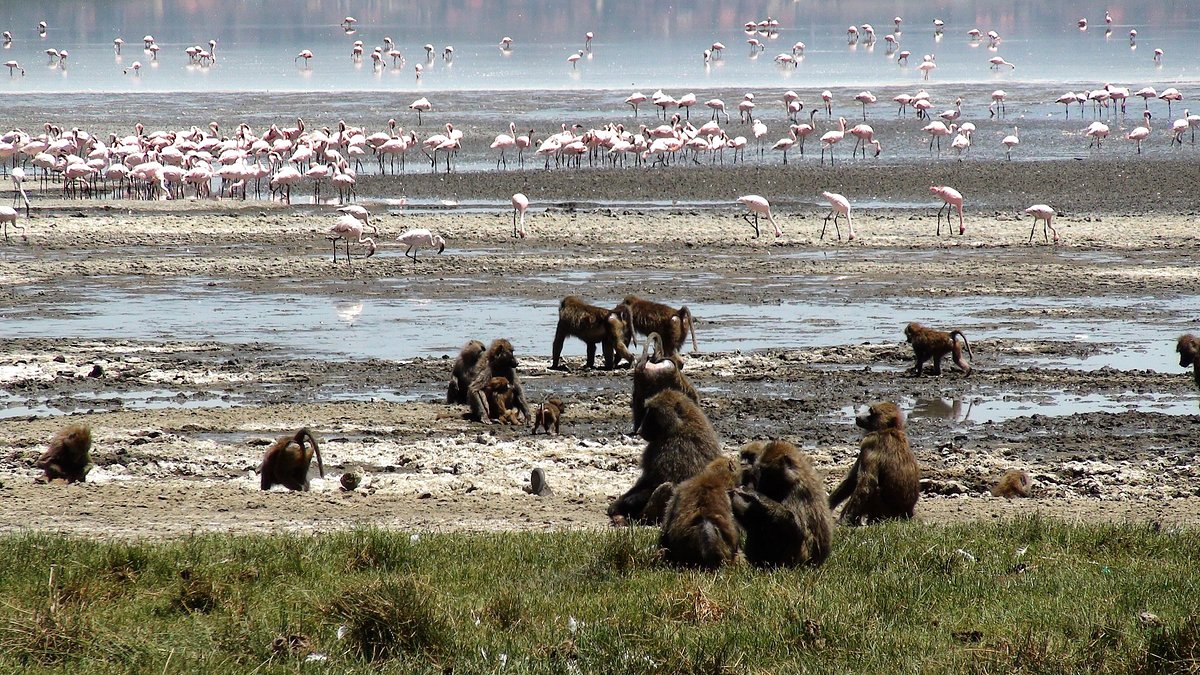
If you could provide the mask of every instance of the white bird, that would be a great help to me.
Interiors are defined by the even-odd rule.
[[[513,236],[522,238],[526,237],[527,233],[525,227],[525,212],[530,204],[530,200],[522,193],[517,193],[512,196],[511,201],[513,208]],[[518,225],[518,214],[520,220]]]
[[[364,257],[369,257],[375,253],[376,249],[375,241],[370,237],[364,237],[364,223],[353,215],[345,214],[338,218],[330,229],[327,239],[333,241],[334,251],[334,259],[336,263],[337,242],[343,239],[346,243],[346,249],[347,263],[350,264],[350,256],[349,247],[352,239],[361,244],[366,244],[369,250]],[[374,235],[378,235],[378,230],[376,226],[370,225]]]
[[[426,97],[421,97],[413,102],[407,107],[418,112],[418,125],[421,126],[421,116],[422,112],[427,112],[432,110],[432,105]]]
[[[1006,148],[1006,158],[1011,162],[1011,150],[1019,144],[1018,130],[1015,126],[1012,134],[1003,138],[1001,142]]]
[[[417,251],[421,246],[438,247],[437,253],[443,253],[445,246],[445,241],[442,236],[434,234],[429,229],[415,228],[407,231],[397,237],[397,241],[401,242],[408,247],[405,253],[406,257],[411,257],[415,263],[417,259]],[[409,256],[409,251],[413,253]]]
[[[338,212],[350,215],[358,219],[365,225],[370,225],[369,218],[369,213],[366,208],[360,205],[349,205],[337,209]]]
[[[782,231],[774,220],[771,212],[769,203],[764,197],[757,195],[747,195],[738,198],[738,202],[744,205],[748,209],[747,213],[742,214],[742,218],[755,229],[755,238],[760,237],[759,220],[760,214],[765,216],[774,227],[775,237],[781,237]]]
[[[1033,226],[1030,234],[1029,243],[1031,243],[1039,220],[1043,221],[1043,233],[1047,243],[1049,240],[1046,232],[1047,228],[1054,234],[1053,240],[1055,244],[1059,243],[1060,238],[1055,229],[1051,224],[1052,219],[1056,213],[1053,208],[1044,204],[1036,204],[1024,210],[1026,214],[1033,216]]]
[[[578,50],[577,52],[567,57],[567,61],[572,64],[573,69],[577,68],[576,64],[584,55],[585,52],[582,50]]]
[[[17,224],[17,220],[18,212],[10,206],[0,206],[0,220],[3,224],[4,237],[6,242],[9,240],[8,231],[8,225],[12,224],[14,228],[20,230],[22,239],[27,239],[25,232],[25,227]]]
[[[832,211],[824,218],[825,223],[822,229],[821,237],[822,241],[831,217],[833,220],[839,241],[841,240],[840,229],[837,224],[838,218],[842,216],[846,217],[849,229],[848,241],[853,240],[856,236],[854,230],[851,217],[851,206],[847,198],[840,194],[826,191],[821,194],[830,204]]]

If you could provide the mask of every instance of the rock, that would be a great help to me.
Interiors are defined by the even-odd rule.
[[[355,467],[342,474],[340,481],[341,488],[345,491],[352,491],[359,487],[363,478],[363,471],[360,467]]]
[[[925,478],[920,481],[921,492],[925,494],[932,494],[945,496],[963,494],[968,493],[968,489],[963,484],[956,481]]]
[[[97,364],[93,364],[91,370],[87,373],[87,377],[92,378],[98,378],[103,376],[105,371],[101,365]]]
[[[540,467],[534,469],[531,474],[530,484],[526,489],[529,493],[538,496],[549,496],[553,495],[553,491],[549,486],[546,479],[545,471]]]

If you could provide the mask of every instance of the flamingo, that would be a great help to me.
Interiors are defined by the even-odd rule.
[[[1151,130],[1150,125],[1151,113],[1147,110],[1143,112],[1144,121],[1144,125],[1135,128],[1126,134],[1127,140],[1135,140],[1137,147],[1137,155],[1141,152],[1140,146],[1142,141],[1146,139],[1150,134]]]
[[[827,132],[822,136],[820,140],[822,144],[822,155],[821,162],[822,166],[826,149],[829,151],[831,162],[831,167],[834,163],[834,158],[833,147],[844,138],[847,120],[843,117],[839,117],[839,129]]]
[[[1004,90],[996,90],[991,93],[992,102],[989,106],[989,117],[994,117],[998,114],[1002,117],[1006,114],[1005,101],[1007,94]]]
[[[1011,150],[1019,144],[1018,130],[1015,126],[1012,134],[1004,137],[1001,142],[1006,148],[1006,157],[1008,161],[1011,161]]]
[[[120,55],[124,42],[123,38],[118,37],[113,40],[114,49],[117,55]]]
[[[1161,66],[1163,54],[1165,54],[1161,48],[1156,48],[1153,53],[1153,62]]]
[[[135,76],[139,76],[142,65],[139,61],[134,61],[128,69],[123,69],[123,74],[127,74],[131,69]]]
[[[497,162],[497,169],[499,169],[502,161],[506,169],[507,167],[506,152],[508,149],[516,146],[516,130],[515,123],[510,122],[509,130],[509,134],[500,134],[496,136],[493,142],[490,146],[491,149],[497,149],[501,152]]]
[[[369,257],[375,253],[376,249],[375,241],[370,237],[364,236],[364,223],[353,215],[347,214],[338,217],[334,224],[330,229],[327,239],[333,242],[334,250],[334,262],[336,262],[337,242],[343,239],[346,243],[346,251],[347,263],[350,264],[351,259],[349,248],[352,238],[358,241],[355,243],[367,244],[369,252],[363,257]],[[379,234],[376,226],[370,225],[375,235]]]
[[[821,237],[822,241],[831,217],[833,220],[839,241],[841,240],[840,228],[837,223],[838,218],[842,216],[846,217],[849,229],[849,233],[847,241],[851,241],[856,237],[853,227],[851,216],[851,205],[847,198],[840,194],[826,191],[821,194],[829,203],[831,207],[831,212],[824,218],[825,223],[822,229]]]
[[[354,217],[360,221],[366,226],[370,226],[369,217],[369,211],[364,207],[360,205],[351,205],[338,208],[337,211]]]
[[[302,58],[306,61],[306,68],[310,68],[310,59],[313,58],[313,53],[309,49],[305,49],[300,51],[294,59],[296,61]]]
[[[866,146],[874,144],[876,147],[875,157],[878,157],[882,148],[874,138],[874,130],[870,125],[864,124],[858,124],[850,129],[848,132],[856,138],[855,148],[852,151],[852,156],[856,154],[859,147],[861,146],[865,160]]]
[[[525,238],[527,234],[525,227],[525,213],[530,204],[530,200],[522,193],[517,193],[512,196],[511,201],[513,208],[513,237]],[[518,215],[519,217],[519,228],[518,225]]]
[[[865,108],[868,104],[874,105],[878,98],[871,92],[868,90],[859,93],[854,97],[856,101],[860,102],[862,104],[863,116],[863,120],[867,119]]]
[[[704,105],[712,110],[712,120],[719,122],[720,114],[724,113],[726,117],[726,123],[729,124],[729,116],[726,110],[724,100],[714,98],[706,101]]]
[[[504,51],[510,51],[512,47],[513,41],[511,37],[506,36],[501,39],[499,44],[499,48]]]
[[[946,203],[938,210],[938,228],[937,233],[940,237],[940,230],[941,226],[940,221],[943,208],[947,211],[947,222],[949,227],[949,218],[951,206],[957,208],[960,221],[960,235],[965,233],[965,226],[963,218],[963,196],[956,190],[948,186],[930,186],[930,192],[942,199]]]
[[[442,236],[433,234],[430,230],[421,228],[412,228],[397,237],[397,240],[408,247],[405,253],[405,257],[411,257],[415,264],[417,259],[417,252],[421,246],[438,247],[437,254],[443,253],[445,246],[445,241]],[[413,253],[409,255],[410,250]]]
[[[567,62],[571,63],[573,69],[577,69],[577,63],[585,54],[584,50],[579,50],[566,58]]]
[[[594,38],[594,34],[591,30],[585,33],[585,49],[589,51],[591,50],[591,44]]]
[[[997,69],[1003,66],[1007,66],[1015,70],[1015,64],[1006,61],[1003,57],[997,56],[989,58],[990,68],[993,69]]]
[[[1033,224],[1030,235],[1029,242],[1031,245],[1038,221],[1043,221],[1043,231],[1044,237],[1048,243],[1050,241],[1046,232],[1047,228],[1054,234],[1053,242],[1056,244],[1060,242],[1060,238],[1055,229],[1051,224],[1052,219],[1055,214],[1054,209],[1047,205],[1043,204],[1036,204],[1025,209],[1025,213],[1033,216]]]
[[[6,243],[9,241],[8,228],[10,224],[16,229],[20,230],[22,239],[27,241],[27,236],[25,233],[25,226],[19,225],[17,223],[18,212],[10,206],[0,206],[0,223],[3,223],[4,235]]]
[[[951,136],[957,128],[957,124],[951,124],[948,128],[942,121],[933,121],[921,129],[931,135],[929,150],[932,151],[936,139],[939,155],[940,153],[940,138],[944,136]]]
[[[821,91],[820,97],[824,104],[827,114],[827,118],[831,118],[831,112],[833,96],[831,91],[827,90]]]
[[[772,150],[778,151],[782,149],[783,155],[783,164],[787,165],[787,153],[793,146],[796,142],[796,134],[794,128],[790,133],[790,137],[783,138],[779,140],[773,145]]]
[[[8,60],[3,65],[9,69],[11,78],[15,70],[20,70],[23,77],[25,74],[25,69],[20,66],[18,61],[14,60]]]
[[[775,237],[781,237],[782,231],[774,220],[771,212],[769,203],[764,197],[754,194],[739,197],[737,201],[742,204],[748,209],[747,213],[742,214],[742,218],[749,224],[753,225],[755,232],[755,238],[760,238],[759,219],[760,214],[765,216],[772,225],[774,229]]]
[[[413,102],[407,107],[418,112],[418,126],[421,126],[421,116],[422,112],[427,112],[432,110],[432,105],[427,98],[421,97]]]
[[[1168,105],[1168,116],[1171,116],[1171,106],[1172,102],[1182,100],[1183,96],[1175,87],[1169,87],[1158,94],[1158,99],[1167,101]]]
[[[1095,145],[1099,150],[1103,139],[1107,138],[1110,132],[1109,126],[1103,123],[1097,121],[1090,124],[1085,131],[1085,136],[1089,137],[1092,139],[1089,143],[1089,148]]]
[[[685,108],[685,119],[690,120],[690,107],[694,106],[697,102],[697,99],[694,93],[689,93],[682,96],[676,103],[678,108]]]
[[[25,173],[23,168],[19,166],[14,166],[11,172],[11,177],[13,184],[15,193],[14,198],[14,203],[18,203],[16,198],[19,196],[24,203],[27,218],[31,217],[30,211],[31,209],[30,201],[27,194],[24,189],[22,184],[25,178]]]
[[[922,71],[924,75],[923,79],[928,80],[931,71],[937,68],[933,55],[925,55],[922,63],[918,66],[918,70]]]
[[[647,96],[640,92],[635,92],[625,99],[625,103],[630,105],[633,107],[635,114],[635,119],[638,115],[638,105],[648,100]]]

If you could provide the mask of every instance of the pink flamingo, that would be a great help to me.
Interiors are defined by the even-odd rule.
[[[924,75],[923,79],[928,81],[931,70],[932,71],[937,67],[933,55],[926,55],[922,63],[918,66],[918,70],[922,71]]]
[[[827,113],[827,118],[831,118],[832,102],[833,96],[830,90],[823,90],[820,95]]]
[[[635,112],[635,119],[638,115],[638,106],[649,98],[644,94],[640,92],[635,92],[625,99],[625,103],[631,105]]]
[[[421,97],[408,106],[411,110],[417,111],[418,115],[418,126],[421,126],[421,116],[422,112],[428,112],[432,110],[432,105],[426,97]]]
[[[20,70],[23,77],[25,74],[25,69],[19,65],[19,62],[15,60],[9,60],[4,63],[3,66],[8,68],[10,72],[10,77],[13,75],[15,70]]]
[[[742,214],[743,219],[749,224],[753,225],[755,232],[755,238],[760,238],[759,219],[760,214],[765,216],[772,225],[774,229],[775,237],[781,237],[782,231],[774,220],[771,212],[769,202],[763,197],[754,194],[739,197],[737,201],[742,204],[748,209],[747,213]]]
[[[1127,140],[1134,140],[1137,145],[1137,154],[1140,154],[1141,150],[1140,146],[1142,141],[1149,137],[1151,130],[1150,125],[1151,113],[1147,110],[1143,112],[1144,121],[1144,125],[1135,128],[1126,135]]]
[[[942,121],[933,121],[921,129],[931,135],[929,150],[932,152],[935,140],[937,143],[938,152],[940,155],[940,137],[950,137],[958,128],[956,124],[951,124],[948,128]]]
[[[8,227],[10,224],[16,229],[20,230],[22,239],[27,240],[25,232],[26,227],[17,224],[18,211],[8,206],[0,206],[0,223],[3,223],[5,241],[9,242]]]
[[[1069,109],[1071,105],[1077,102],[1077,98],[1075,92],[1068,92],[1056,99],[1056,103],[1062,104],[1064,105],[1066,118],[1069,119]]]
[[[783,164],[787,165],[787,152],[796,144],[796,135],[794,128],[789,132],[791,136],[778,140],[771,149],[777,151],[782,150],[783,154]]]
[[[989,58],[990,68],[993,69],[997,69],[1004,66],[1007,66],[1015,70],[1015,65],[1007,61],[1002,57],[997,56]]]
[[[989,117],[994,117],[998,114],[1002,117],[1006,114],[1005,101],[1007,94],[1004,90],[996,90],[991,93],[992,102],[989,106]]]
[[[513,237],[525,238],[527,234],[525,226],[525,213],[530,204],[530,200],[522,193],[517,193],[512,196],[511,201],[513,208]],[[519,227],[518,224],[518,215],[519,217]]]
[[[296,61],[302,58],[306,61],[306,68],[310,68],[310,61],[313,57],[313,53],[309,49],[305,49],[300,51],[294,59]]]
[[[1095,145],[1099,150],[1103,139],[1107,138],[1110,132],[1109,126],[1103,123],[1097,121],[1090,124],[1085,131],[1085,136],[1092,139],[1089,143],[1089,148]]]
[[[947,223],[949,227],[950,208],[956,206],[960,221],[960,235],[965,233],[965,226],[963,216],[963,196],[956,189],[946,186],[930,186],[930,192],[942,199],[946,203],[938,210],[938,228],[937,233],[940,237],[940,221],[943,208],[947,211]]]
[[[823,164],[826,149],[828,149],[831,161],[831,167],[834,163],[834,156],[833,149],[834,145],[843,140],[846,130],[847,120],[843,117],[839,117],[839,129],[827,132],[821,137],[822,151],[821,164]]]
[[[415,228],[407,231],[398,236],[397,240],[408,247],[404,255],[413,259],[415,265],[417,258],[417,252],[421,246],[438,247],[437,254],[443,253],[445,246],[445,241],[442,236],[434,234],[429,229]],[[413,253],[409,255],[410,250]]]
[[[1182,100],[1183,96],[1175,87],[1169,87],[1157,95],[1160,100],[1164,100],[1168,102],[1168,116],[1172,115],[1171,108],[1172,102]]]
[[[870,90],[861,92],[855,96],[855,100],[862,104],[863,114],[864,121],[867,119],[865,108],[868,104],[874,105],[878,99]]]
[[[567,57],[567,61],[572,65],[573,69],[577,69],[577,63],[584,55],[584,50],[578,50],[577,52]]]
[[[500,134],[496,136],[493,142],[490,146],[491,149],[498,149],[500,153],[497,163],[497,169],[499,169],[502,161],[505,168],[507,168],[506,151],[516,146],[516,130],[515,123],[510,121],[509,134]]]
[[[1011,150],[1019,144],[1018,128],[1014,127],[1012,134],[1004,137],[1002,140],[1002,144],[1006,147],[1006,159],[1011,162]]]
[[[831,217],[833,220],[839,241],[841,240],[840,228],[838,226],[837,221],[839,217],[843,216],[847,219],[849,230],[848,241],[853,240],[856,236],[854,230],[851,217],[851,205],[847,198],[840,194],[826,191],[821,194],[830,204],[832,211],[824,218],[825,223],[822,229],[821,237],[822,241]]]
[[[1055,229],[1051,224],[1052,219],[1055,214],[1054,209],[1047,205],[1043,204],[1036,204],[1024,210],[1025,213],[1033,216],[1033,224],[1030,235],[1029,242],[1031,245],[1038,221],[1043,221],[1043,231],[1044,237],[1048,243],[1050,241],[1046,232],[1047,228],[1052,232],[1054,236],[1053,240],[1055,244],[1060,243],[1060,238]]]
[[[533,143],[533,139],[535,131],[534,129],[530,129],[528,134],[515,137],[515,146],[517,147],[518,155],[518,160],[519,166],[523,167],[524,163],[523,156],[524,151],[531,147]]]
[[[858,124],[851,128],[848,132],[856,138],[855,148],[852,151],[852,156],[856,154],[858,149],[861,145],[863,156],[865,159],[866,147],[873,144],[876,148],[875,156],[878,157],[881,150],[881,145],[874,138],[874,130],[870,125],[864,124]]]
[[[364,223],[352,215],[346,214],[338,217],[334,224],[330,229],[327,238],[333,242],[334,250],[334,262],[336,262],[337,242],[343,239],[346,243],[346,251],[347,263],[350,264],[351,258],[349,247],[352,239],[356,239],[358,243],[368,245],[368,251],[364,257],[369,257],[375,253],[376,249],[375,241],[370,237],[364,237]],[[376,226],[370,225],[374,234],[378,236],[378,230]]]

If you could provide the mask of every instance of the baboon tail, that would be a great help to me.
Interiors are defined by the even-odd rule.
[[[317,439],[307,427],[302,427],[296,434],[293,440],[303,448],[305,439],[311,444],[317,459],[320,477],[323,478],[325,477],[323,466],[323,461]]]
[[[693,352],[697,352],[698,348],[693,319],[691,312],[687,306],[682,306],[677,315],[686,327],[690,334],[693,347]]]
[[[955,330],[950,333],[952,341],[956,336],[961,338],[967,350],[968,356],[973,360],[973,354],[971,348],[967,339],[961,330]]]

